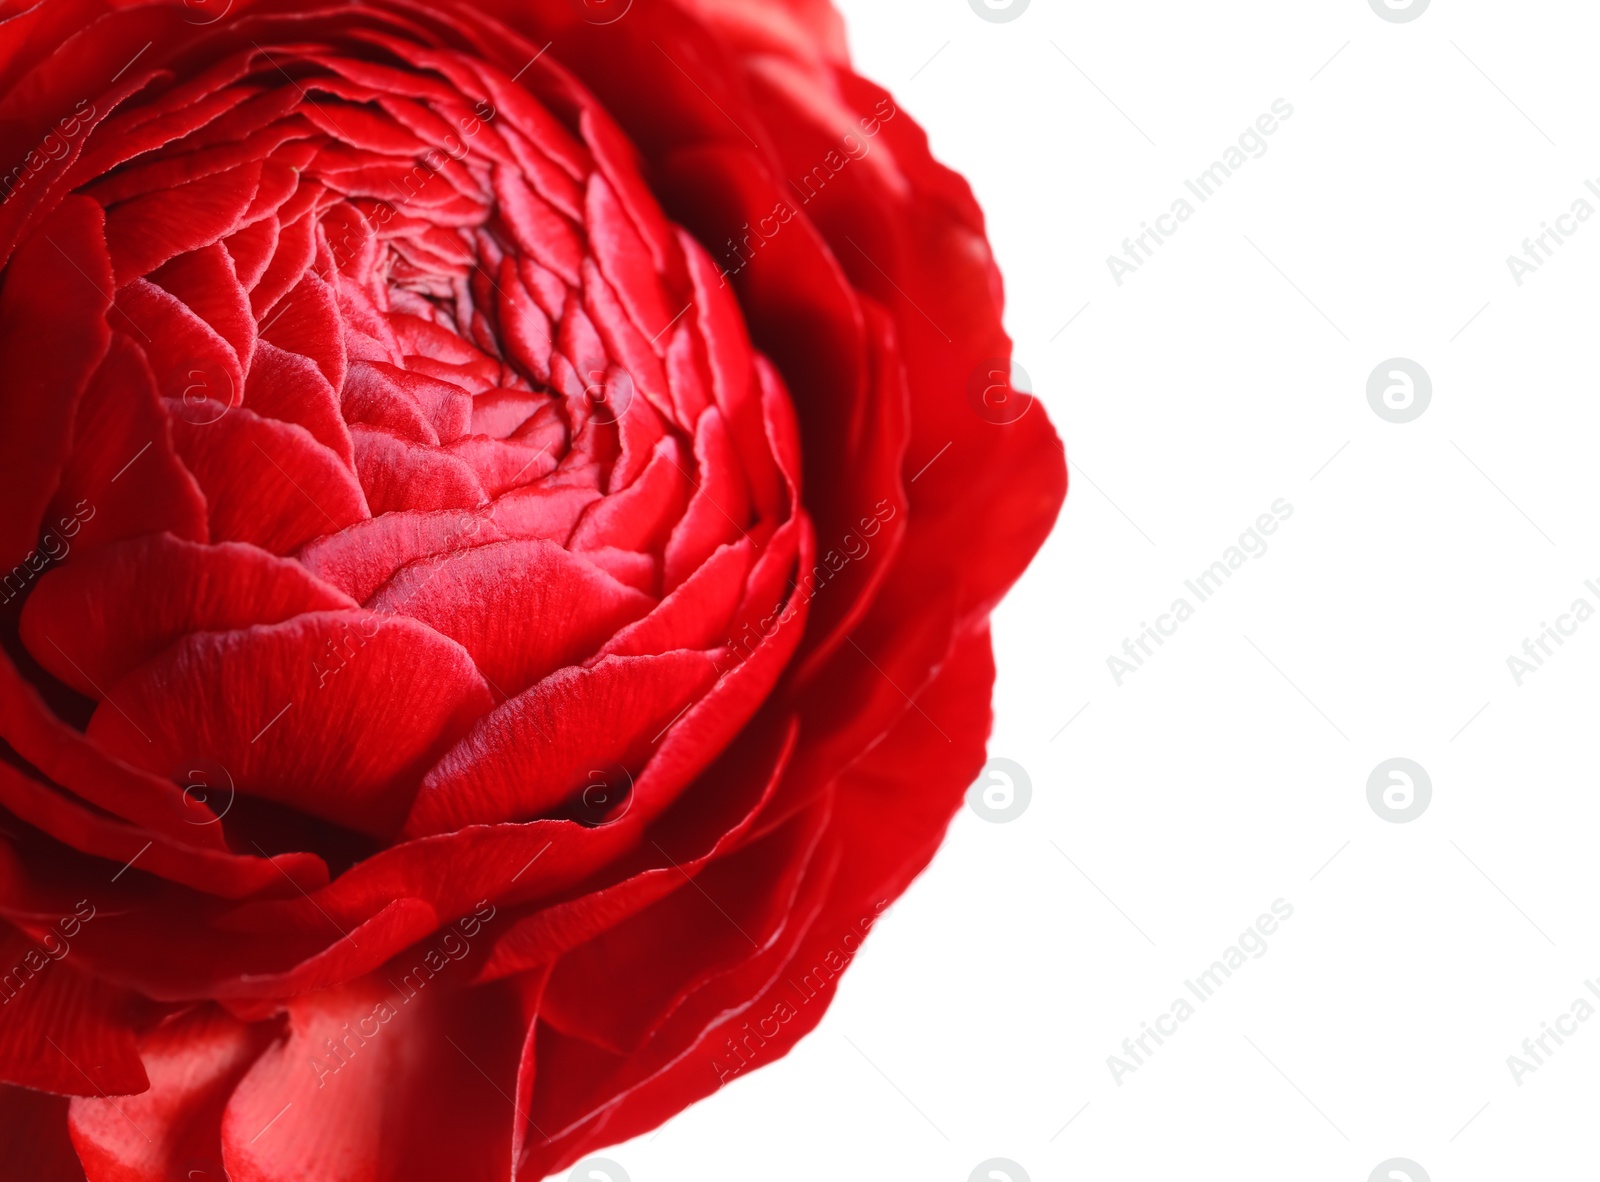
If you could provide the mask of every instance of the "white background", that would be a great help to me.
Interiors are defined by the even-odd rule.
[[[785,1060],[744,1077],[651,1135],[607,1152],[637,1182],[966,1181],[981,1160],[1007,1157],[1036,1181],[1200,1178],[1366,1182],[1379,1162],[1405,1156],[1436,1182],[1595,1177],[1600,1016],[1517,1082],[1506,1062],[1600,978],[1595,912],[1597,618],[1518,685],[1506,661],[1599,578],[1595,340],[1598,217],[1518,287],[1505,261],[1600,178],[1593,3],[1438,0],[1411,24],[1381,20],[1365,0],[1113,3],[1038,1],[1011,23],[981,21],[965,0],[845,0],[855,62],[930,131],[936,154],[974,182],[1005,277],[1017,354],[1065,439],[1074,482],[1057,532],[995,620],[1000,676],[992,751],[1027,768],[1034,798],[1022,818],[997,826],[964,809],[937,861],[880,923],[819,1030]],[[1294,917],[1136,1072],[1113,1081],[1112,1056],[1279,897]],[[1119,687],[1106,660],[1161,613],[1279,497],[1294,513],[1254,558]],[[1176,198],[1280,97],[1295,114],[1121,287],[1105,262]],[[1368,407],[1367,375],[1393,356],[1414,358],[1433,378],[1433,400],[1420,419],[1396,426]],[[1368,773],[1395,755],[1427,768],[1434,798],[1416,822],[1389,824],[1367,804]]]

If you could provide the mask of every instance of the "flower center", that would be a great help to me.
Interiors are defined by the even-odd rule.
[[[243,793],[381,838],[491,821],[577,816],[597,766],[632,780],[752,650],[730,642],[783,601],[798,542],[795,437],[772,431],[788,411],[777,373],[750,349],[739,311],[703,249],[664,218],[636,170],[631,147],[595,102],[546,62],[518,82],[478,59],[369,30],[338,42],[243,48],[199,76],[132,101],[91,134],[62,216],[102,222],[114,294],[106,353],[82,398],[80,421],[116,419],[116,437],[69,472],[59,500],[108,505],[67,566],[41,580],[24,616],[24,641],[50,673],[98,702],[88,732],[125,760],[179,780],[201,762]],[[740,692],[736,715],[749,716],[782,666],[781,657]],[[135,437],[152,446],[116,485],[113,453]],[[168,590],[160,611],[135,584],[159,570]],[[101,626],[72,630],[73,612]]]

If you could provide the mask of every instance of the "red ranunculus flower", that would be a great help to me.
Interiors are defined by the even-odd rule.
[[[984,755],[992,671],[986,616],[1047,534],[1064,494],[1064,459],[1043,412],[1007,387],[1000,285],[969,188],[930,159],[924,135],[886,93],[852,73],[826,0],[0,0],[0,951],[0,1157],[9,1178],[271,1182],[536,1180],[657,1123],[734,1077],[783,1055],[820,1017],[863,933],[930,858]]]

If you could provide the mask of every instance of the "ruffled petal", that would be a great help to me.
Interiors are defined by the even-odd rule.
[[[170,774],[189,760],[208,759],[225,767],[239,791],[278,801],[364,833],[389,833],[410,804],[410,784],[490,706],[489,690],[465,651],[411,619],[360,611],[304,614],[286,622],[243,630],[193,633],[119,682],[90,722],[89,736],[105,749],[151,771]]]

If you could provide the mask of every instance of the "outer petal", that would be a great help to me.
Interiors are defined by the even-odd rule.
[[[230,1098],[221,1125],[223,1159],[232,1182],[367,1182],[443,1178],[483,1182],[508,1177],[518,1063],[526,1002],[515,982],[462,994],[442,977],[398,986],[373,977],[290,1004],[287,1038],[260,1057]]]
[[[827,838],[836,858],[822,861],[810,887],[814,898],[795,907],[790,938],[775,943],[768,956],[753,955],[738,971],[714,980],[680,1007],[640,1054],[622,1061],[586,1043],[552,1038],[545,1044],[573,1084],[537,1094],[532,1117],[556,1139],[528,1161],[518,1176],[528,1182],[570,1165],[595,1145],[622,1141],[645,1131],[737,1075],[779,1059],[820,1020],[862,938],[885,907],[928,862],[982,762],[989,719],[987,701],[993,670],[986,630],[960,641],[935,683],[918,696],[922,712],[906,712],[895,727],[837,783]],[[955,747],[929,741],[930,720],[957,740]]]
[[[247,1025],[212,1007],[203,1007],[171,1017],[141,1039],[139,1050],[151,1086],[138,1096],[115,1099],[90,1096],[74,1099],[70,1113],[70,1134],[90,1182],[166,1182],[222,1178],[220,1122],[229,1095],[272,1035],[271,1024]]]
[[[13,569],[35,544],[42,515],[55,490],[68,455],[77,399],[111,340],[106,323],[112,279],[103,234],[103,215],[98,206],[83,197],[67,200],[10,263],[0,303],[0,374],[4,375],[3,407],[6,429],[0,436],[0,470],[7,510],[0,518],[0,569]]]
[[[129,1019],[129,996],[60,962],[69,947],[60,941],[36,943],[17,929],[3,928],[0,937],[0,964],[6,965],[4,1022],[0,1022],[0,1080],[66,1095],[126,1094],[143,1091],[148,1082],[138,1056]]]

